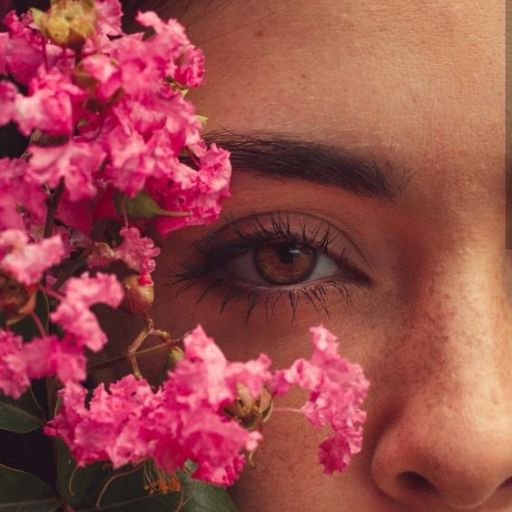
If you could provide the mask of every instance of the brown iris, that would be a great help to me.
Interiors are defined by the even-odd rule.
[[[317,259],[317,255],[314,249],[288,242],[278,242],[264,245],[254,251],[254,263],[261,277],[270,284],[285,285],[295,284],[303,281],[311,275],[314,269]]]

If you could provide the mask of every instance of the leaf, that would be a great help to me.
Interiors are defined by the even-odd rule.
[[[172,512],[178,509],[180,501],[180,493],[158,494],[150,494],[144,488],[145,483],[144,478],[144,471],[142,467],[126,467],[112,473],[107,481],[103,482],[102,488],[106,488],[97,509],[94,505],[86,508],[78,508],[80,512],[167,512]]]
[[[28,433],[41,427],[45,421],[44,411],[37,402],[31,390],[30,389],[17,400],[11,398],[0,394],[0,430],[4,430],[16,433]]]
[[[57,451],[57,489],[61,497],[70,505],[74,508],[78,508],[89,503],[94,503],[98,495],[97,489],[101,484],[109,475],[109,471],[103,468],[104,464],[98,463],[87,466],[84,468],[77,468],[76,462],[70,453],[68,448],[61,440],[57,439],[55,443]]]
[[[196,480],[187,479],[185,481],[185,505],[179,512],[237,512],[235,505],[224,488],[215,486]]]
[[[115,471],[108,469],[105,463],[98,463],[82,468],[76,468],[76,463],[64,443],[57,441],[58,459],[58,491],[62,498],[77,511],[82,512],[172,512],[177,509],[180,501],[179,492],[165,495],[159,494],[149,494],[144,488],[144,476],[142,468],[125,467]],[[100,506],[96,508],[97,500],[104,489],[100,502]]]
[[[59,501],[49,486],[43,481],[31,474],[5,466],[0,464],[0,512],[52,512],[56,510],[59,505]]]

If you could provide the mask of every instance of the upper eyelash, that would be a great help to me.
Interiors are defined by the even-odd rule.
[[[291,229],[289,213],[273,212],[229,222],[219,230],[194,244],[194,248],[201,258],[199,263],[182,262],[183,272],[171,272],[174,278],[170,285],[182,284],[176,293],[176,297],[196,284],[211,278],[197,300],[197,304],[216,288],[224,287],[224,296],[219,311],[220,315],[230,301],[247,298],[246,323],[256,307],[261,304],[265,307],[265,319],[269,322],[270,314],[279,301],[287,297],[292,311],[293,322],[300,298],[311,304],[319,311],[318,304],[327,315],[329,313],[325,298],[327,288],[335,288],[345,300],[350,301],[346,284],[340,280],[333,279],[320,283],[291,288],[281,287],[258,288],[253,285],[249,287],[237,282],[226,283],[227,277],[210,278],[212,273],[232,259],[245,253],[266,242],[286,241],[314,247],[328,254],[339,265],[349,270],[353,279],[364,285],[372,284],[370,278],[354,266],[345,256],[345,249],[338,255],[333,255],[329,249],[338,236],[329,225],[323,226],[319,218],[319,225],[308,235],[309,226],[304,222],[299,234]],[[235,235],[234,239],[219,241],[218,232],[228,230]],[[238,225],[247,218],[252,223],[248,233],[243,231]],[[262,216],[270,220],[270,227],[263,225]],[[261,297],[264,289],[266,297]]]

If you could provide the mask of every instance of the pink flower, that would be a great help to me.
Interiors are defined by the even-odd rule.
[[[68,279],[65,288],[65,295],[56,310],[51,315],[51,319],[62,326],[66,333],[73,338],[75,344],[79,346],[86,346],[91,350],[95,352],[99,351],[107,341],[106,335],[101,329],[95,315],[90,309],[93,304],[104,303],[114,308],[120,305],[123,295],[122,287],[113,275],[99,273],[92,277],[85,273],[80,277]]]
[[[121,3],[117,0],[96,0],[95,3],[98,15],[97,30],[100,35],[118,36],[123,34],[121,28],[122,8]]]
[[[93,176],[99,169],[104,159],[105,155],[101,148],[95,143],[77,142],[73,141],[63,145],[52,147],[42,147],[31,145],[30,150],[32,156],[29,163],[29,171],[31,176],[41,184],[46,183],[53,187],[57,186],[60,180],[64,179],[65,188],[68,192],[68,196],[71,201],[77,201],[81,199],[93,197],[96,193],[96,187]]]
[[[141,236],[139,229],[135,227],[124,227],[119,231],[124,241],[118,246],[113,248],[102,242],[95,244],[94,249],[88,259],[88,264],[92,267],[105,266],[115,261],[122,261],[131,269],[142,275],[147,275],[153,272],[155,268],[155,263],[154,258],[160,254],[160,249],[156,247],[153,240],[147,237]]]
[[[189,46],[181,58],[180,63],[175,72],[174,77],[178,82],[188,87],[198,87],[202,85],[204,79],[205,69],[204,65],[205,63],[205,57],[203,51],[193,46]]]
[[[249,431],[223,413],[222,407],[235,399],[237,383],[243,383],[255,391],[261,390],[263,380],[268,378],[267,368],[269,360],[261,356],[258,360],[246,363],[246,368],[240,363],[228,363],[214,342],[198,326],[185,340],[185,359],[179,362],[175,371],[169,373],[168,380],[161,389],[153,392],[147,382],[130,375],[111,385],[108,391],[101,385],[95,390],[87,408],[84,404],[85,390],[70,384],[61,392],[62,406],[58,414],[45,428],[47,434],[61,437],[68,445],[80,465],[102,460],[110,460],[115,468],[149,458],[153,459],[159,467],[169,472],[179,469],[189,459],[196,463],[195,477],[219,485],[231,485],[239,475],[246,461],[242,450],[254,451],[261,439],[261,433]],[[258,377],[259,369],[263,373]]]
[[[122,77],[121,70],[113,62],[111,58],[106,55],[100,54],[94,54],[82,60],[80,64],[80,73],[85,73],[85,77],[90,80],[91,76],[96,82],[89,86],[92,94],[100,101],[107,101],[122,87]]]
[[[132,128],[134,127],[124,129],[119,125],[110,130],[102,140],[103,146],[110,156],[109,162],[106,167],[104,175],[113,185],[117,189],[132,197],[142,190],[148,177],[152,174],[155,167],[154,159],[146,142],[140,133]]]
[[[4,23],[8,30],[9,36],[3,45],[4,56],[7,69],[13,76],[17,82],[26,85],[34,75],[43,62],[42,42],[42,38],[40,34],[29,27],[33,20],[31,14],[26,14],[19,18],[14,11],[10,11],[4,18]]]
[[[101,460],[110,460],[115,469],[129,463],[136,463],[148,456],[149,443],[141,433],[141,429],[151,413],[160,403],[160,393],[154,393],[146,381],[130,375],[110,385],[108,392],[102,384],[97,387],[87,407],[85,407],[85,389],[73,384],[68,384],[61,392],[62,406],[58,414],[45,426],[45,432],[49,435],[61,437],[71,449],[80,467]]]
[[[36,379],[54,375],[58,376],[61,382],[65,383],[70,382],[79,382],[84,380],[86,376],[86,359],[81,348],[75,345],[66,339],[61,340],[56,336],[53,335],[49,336],[36,338],[24,345],[23,356],[27,369],[28,376],[32,379]]]
[[[64,246],[61,237],[58,235],[36,242],[29,242],[29,238],[25,232],[18,229],[8,229],[0,232],[0,268],[11,275],[19,281],[27,285],[37,283],[47,269],[61,261],[64,254]]]
[[[313,353],[309,361],[301,358],[297,360],[287,370],[280,370],[275,373],[272,384],[275,395],[282,395],[288,392],[292,385],[297,385],[311,392],[309,399],[301,410],[313,425],[319,427],[330,425],[334,432],[333,436],[322,443],[319,448],[319,458],[326,473],[331,473],[335,470],[343,471],[354,453],[360,452],[362,444],[362,433],[361,424],[366,420],[366,413],[359,408],[367,394],[369,385],[359,365],[350,363],[338,355],[336,337],[323,327],[319,326],[310,329],[313,339]]]
[[[0,126],[7,124],[10,122],[13,116],[17,91],[16,87],[12,83],[5,81],[0,81],[0,105],[2,105],[0,112]]]
[[[221,209],[220,202],[229,196],[229,184],[232,170],[229,159],[229,153],[212,144],[209,150],[205,151],[200,158],[200,167],[197,171],[189,167],[182,165],[170,168],[172,173],[166,178],[148,181],[148,190],[163,209],[173,211],[190,211],[191,215],[186,217],[159,217],[155,223],[159,233],[165,235],[171,231],[187,225],[199,225],[213,222],[218,219]]]
[[[27,162],[22,159],[11,159],[5,158],[0,160],[0,229],[14,228],[23,230],[26,222],[43,224],[46,213],[45,202],[46,196],[42,188],[27,172]]]
[[[26,97],[18,94],[15,105],[15,119],[21,132],[28,136],[36,127],[43,132],[55,135],[69,135],[73,132],[75,110],[85,97],[85,93],[70,81],[69,76],[54,68],[50,72],[33,78],[30,82],[29,87],[31,94]]]
[[[26,364],[22,354],[23,348],[22,338],[16,335],[11,332],[0,329],[0,390],[6,395],[10,396],[17,400],[26,390],[30,384],[27,372]]]
[[[160,254],[160,250],[150,238],[141,236],[140,231],[134,227],[125,227],[121,229],[120,233],[123,238],[123,242],[115,250],[116,257],[125,262],[128,267],[140,274],[149,274],[153,272],[155,268],[155,263],[154,258]]]

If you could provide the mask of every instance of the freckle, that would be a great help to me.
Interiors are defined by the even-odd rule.
[[[257,37],[262,37],[264,35],[264,31],[261,29],[257,31],[253,34]]]

